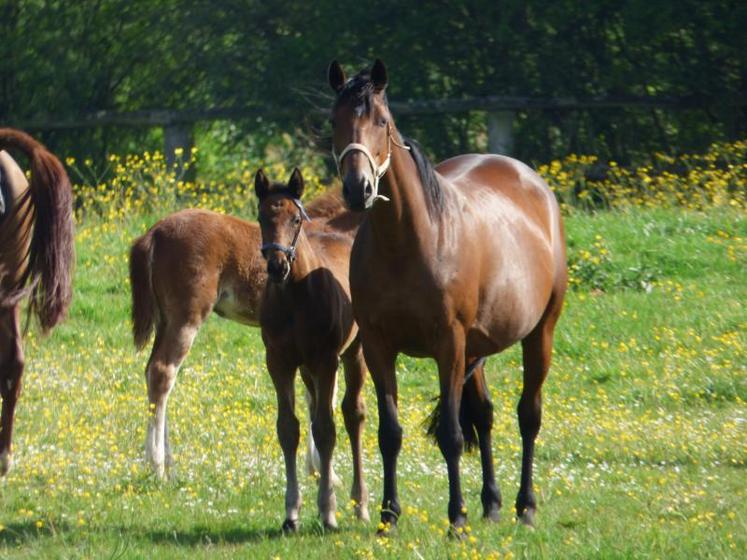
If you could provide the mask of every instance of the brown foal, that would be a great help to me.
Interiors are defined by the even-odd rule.
[[[266,281],[266,265],[259,250],[261,235],[258,225],[238,218],[204,210],[188,209],[173,214],[159,221],[133,243],[130,256],[130,270],[134,343],[138,349],[144,348],[155,327],[155,338],[146,369],[148,397],[153,408],[148,423],[145,449],[147,458],[157,476],[162,479],[173,467],[174,462],[169,443],[167,416],[167,402],[181,364],[185,358],[201,325],[212,311],[225,318],[248,325],[258,326],[260,301]],[[314,228],[339,232],[353,238],[362,216],[347,211],[338,191],[332,191],[314,200],[309,206],[309,214],[315,218]],[[306,465],[310,472],[318,471],[320,458],[310,434]]]
[[[397,493],[396,465],[403,434],[397,418],[398,403],[395,361],[398,353],[433,358],[439,367],[440,399],[433,429],[447,466],[449,485],[448,516],[456,535],[467,522],[461,489],[459,463],[465,440],[478,439],[483,472],[482,502],[486,519],[497,520],[502,499],[494,480],[491,446],[492,408],[482,366],[484,357],[501,351],[520,340],[523,348],[524,384],[517,411],[523,447],[520,488],[515,511],[522,521],[531,525],[537,505],[532,486],[533,445],[541,423],[541,389],[550,365],[554,327],[560,314],[567,281],[564,236],[558,204],[545,182],[529,167],[511,158],[492,155],[461,155],[432,166],[414,142],[405,142],[397,130],[386,101],[387,72],[378,59],[371,69],[348,79],[336,61],[329,67],[329,82],[337,96],[332,112],[334,154],[343,182],[343,194],[350,209],[367,212],[351,253],[350,280],[353,306],[367,363],[377,391],[379,415],[379,443],[384,465],[384,486],[381,521],[394,526],[401,512]]]
[[[21,299],[29,295],[28,312],[38,318],[42,331],[46,333],[64,319],[71,300],[71,284],[74,250],[71,186],[67,175],[59,160],[29,135],[17,130],[0,127],[0,394],[2,398],[2,414],[0,422],[0,476],[7,473],[12,463],[11,445],[15,408],[20,394],[24,363],[20,309]],[[31,183],[27,181],[24,174],[5,148],[18,150],[29,158],[31,170]]]
[[[306,214],[300,202],[303,190],[303,178],[296,168],[287,185],[271,184],[261,170],[256,174],[255,187],[259,202],[259,221],[262,234],[262,253],[267,261],[268,281],[262,297],[260,316],[262,336],[266,349],[267,366],[275,386],[278,402],[277,430],[285,461],[286,475],[285,518],[282,528],[286,531],[296,531],[301,501],[296,474],[296,452],[299,440],[299,424],[294,411],[294,382],[296,370],[300,368],[302,379],[312,397],[312,431],[321,459],[318,506],[323,525],[329,528],[336,527],[336,501],[331,476],[331,463],[336,434],[333,416],[333,394],[339,360],[343,362],[346,386],[342,409],[351,444],[354,470],[351,494],[359,519],[368,520],[368,494],[363,477],[361,451],[361,432],[365,411],[361,391],[365,377],[365,365],[351,306],[348,279],[349,256],[353,240],[352,236],[305,227]]]

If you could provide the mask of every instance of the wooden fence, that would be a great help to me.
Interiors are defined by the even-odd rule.
[[[481,111],[486,113],[488,136],[488,149],[493,153],[511,155],[513,148],[513,122],[517,111],[544,110],[580,110],[622,108],[663,108],[672,110],[705,108],[714,104],[711,100],[695,97],[666,98],[660,97],[612,97],[583,99],[569,98],[539,98],[515,96],[488,96],[478,98],[446,99],[411,101],[391,101],[390,106],[396,115],[422,115]],[[225,108],[174,110],[145,110],[129,112],[98,111],[70,119],[45,119],[13,122],[13,126],[32,131],[44,131],[111,126],[162,127],[164,131],[164,153],[169,161],[173,161],[175,148],[181,148],[188,154],[193,144],[193,128],[195,123],[204,121],[249,119],[260,117],[271,119],[283,115],[278,112],[249,107],[231,107]],[[741,100],[731,104],[741,106],[747,105],[747,101]],[[317,110],[321,118],[324,112]]]

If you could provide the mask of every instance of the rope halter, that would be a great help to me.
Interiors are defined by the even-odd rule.
[[[260,250],[264,259],[268,260],[270,251],[279,251],[285,254],[288,260],[291,264],[295,261],[296,255],[296,247],[303,225],[303,221],[311,221],[300,199],[294,198],[290,199],[299,210],[301,221],[290,245],[286,246],[279,243],[266,243],[262,244]]]

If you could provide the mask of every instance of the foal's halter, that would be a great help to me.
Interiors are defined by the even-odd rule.
[[[393,139],[391,126],[387,122],[387,155],[384,161],[380,164],[378,164],[370,151],[365,145],[358,143],[349,143],[338,156],[333,145],[332,150],[332,154],[336,164],[339,176],[342,180],[341,167],[342,161],[346,155],[354,151],[361,152],[367,159],[374,177],[373,191],[374,201],[380,199],[385,201],[389,201],[388,197],[378,194],[378,187],[380,179],[385,175],[391,165],[392,145],[393,144],[410,152],[410,147],[402,144]]]
[[[266,243],[262,244],[260,250],[264,258],[267,260],[269,251],[279,251],[285,254],[290,264],[293,263],[296,257],[296,247],[303,225],[303,221],[311,221],[311,219],[306,212],[300,199],[295,198],[291,198],[291,200],[298,209],[302,219],[290,245],[286,246],[278,243]]]

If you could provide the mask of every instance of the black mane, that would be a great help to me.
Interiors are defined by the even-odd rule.
[[[414,139],[403,137],[405,144],[410,147],[410,153],[416,165],[430,215],[435,218],[440,216],[444,209],[444,201],[443,190],[438,178],[436,171],[432,163],[423,152],[421,147]]]
[[[405,144],[410,147],[410,153],[416,165],[428,208],[429,215],[435,218],[441,215],[444,209],[444,203],[443,190],[439,181],[438,176],[433,165],[423,152],[421,146],[413,139],[403,137]],[[350,103],[359,115],[366,114],[370,111],[373,96],[375,92],[369,69],[364,69],[347,81],[338,95],[334,105],[335,108],[344,103]],[[384,102],[387,103],[386,95],[384,92]]]

